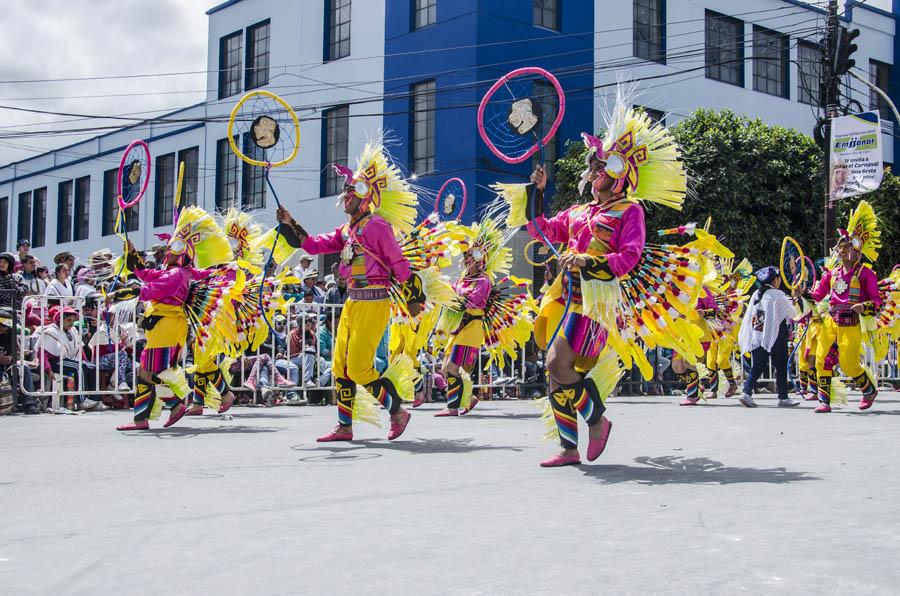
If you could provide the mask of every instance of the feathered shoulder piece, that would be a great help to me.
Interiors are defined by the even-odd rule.
[[[241,266],[248,267],[257,271],[263,266],[264,256],[259,240],[261,236],[261,230],[259,225],[253,221],[252,217],[248,213],[231,207],[225,214],[223,225],[227,239],[230,244],[234,258],[238,261]]]
[[[224,233],[211,215],[199,207],[190,206],[183,209],[180,214],[172,235],[168,240],[167,246],[169,251],[174,254],[186,254],[192,259],[194,266],[203,269],[221,265],[234,261],[230,245]]]
[[[871,205],[863,199],[850,214],[847,230],[838,230],[842,240],[850,241],[857,250],[867,259],[872,262],[876,261],[882,245],[878,219]]]

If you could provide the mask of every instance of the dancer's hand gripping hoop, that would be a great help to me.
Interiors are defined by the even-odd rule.
[[[232,110],[227,129],[227,137],[232,150],[242,161],[249,165],[264,168],[265,181],[275,201],[276,209],[281,208],[281,203],[269,177],[271,169],[286,165],[297,156],[300,145],[300,129],[298,117],[290,105],[278,96],[268,91],[260,90],[249,92],[241,98]],[[263,307],[263,293],[266,286],[264,278],[260,288],[258,302],[262,316],[271,332],[278,337]],[[265,276],[271,262],[281,233],[277,231],[262,275]]]
[[[519,164],[539,153],[541,169],[544,165],[544,148],[553,138],[559,128],[565,112],[565,96],[559,81],[550,72],[538,67],[527,67],[514,70],[505,75],[492,85],[481,100],[477,113],[479,134],[487,146],[496,157],[509,164]],[[573,280],[571,272],[567,271],[568,286],[567,299],[563,315],[548,343],[548,348],[555,340],[570,310]],[[546,245],[558,260],[561,255],[548,239],[535,218],[536,213],[531,212],[532,222]],[[534,212],[538,185],[535,185],[531,205]]]

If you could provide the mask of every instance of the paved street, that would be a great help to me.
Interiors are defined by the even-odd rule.
[[[735,399],[720,399],[705,407],[679,408],[674,398],[616,398],[609,402],[614,428],[609,448],[596,464],[553,470],[540,469],[537,464],[555,448],[539,439],[544,431],[536,406],[525,402],[487,402],[465,419],[434,419],[432,404],[417,410],[404,437],[390,444],[383,429],[360,425],[354,443],[318,446],[313,438],[334,426],[334,408],[235,409],[232,421],[215,416],[185,420],[169,430],[124,434],[112,430],[128,413],[0,418],[0,495],[5,511],[0,528],[0,594],[82,595],[509,594],[897,594],[900,588],[900,396],[884,393],[871,414],[848,407],[828,416],[813,415],[810,405],[779,411],[772,396],[762,396],[758,410],[743,409]]]

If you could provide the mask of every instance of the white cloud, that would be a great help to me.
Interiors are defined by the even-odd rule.
[[[207,19],[205,11],[221,0],[4,0],[5,15],[0,24],[0,81],[48,79],[190,71],[206,71]],[[0,104],[32,109],[91,114],[117,114],[172,109],[202,101],[206,84],[205,73],[179,76],[125,79],[21,83],[0,83]],[[76,121],[66,117],[41,115],[0,109],[0,136],[16,132],[116,124],[110,121]],[[31,136],[0,139],[0,164],[33,156],[39,151],[74,142],[84,137],[70,136]]]

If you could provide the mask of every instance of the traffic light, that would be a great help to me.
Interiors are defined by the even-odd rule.
[[[834,72],[835,76],[841,76],[847,73],[851,68],[855,66],[855,60],[850,57],[857,51],[858,46],[852,41],[860,35],[859,29],[855,29],[849,30],[845,27],[841,26],[838,31],[837,42],[835,46],[834,61]]]

